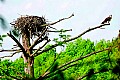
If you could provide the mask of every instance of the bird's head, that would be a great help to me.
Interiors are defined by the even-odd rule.
[[[112,17],[112,15],[109,15],[109,17]]]

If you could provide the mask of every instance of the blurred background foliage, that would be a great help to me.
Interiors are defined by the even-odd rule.
[[[7,27],[6,21],[4,17],[1,15],[2,13],[1,11],[0,16],[0,26],[2,29],[6,29]],[[0,0],[1,3],[5,2],[5,0]]]

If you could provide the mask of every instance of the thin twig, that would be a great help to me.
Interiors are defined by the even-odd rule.
[[[101,25],[91,28],[90,28],[77,36],[73,38],[63,41],[64,42],[68,42],[76,39],[80,37],[88,32],[89,32],[96,29],[100,28],[107,25],[111,25],[109,24],[101,24]]]
[[[53,25],[66,19],[68,19],[74,16],[74,14],[72,14],[72,15],[66,18],[59,19],[58,21],[52,23],[40,25],[42,26],[45,27],[43,26],[48,26]]]
[[[9,50],[2,49],[1,51],[0,49],[0,52],[8,52],[19,51],[21,52],[22,51],[18,49],[14,50],[16,49],[12,50],[13,49]]]
[[[0,58],[11,57],[12,57],[16,54],[20,52],[18,51],[15,52],[11,54],[13,55],[4,56],[0,57]]]
[[[60,31],[54,31],[48,30],[48,32],[63,32],[59,30]],[[72,31],[72,29],[68,29],[70,30],[64,30],[65,32],[68,31]]]
[[[30,48],[30,50],[34,48],[36,44],[38,44],[39,39],[44,35],[48,28],[48,26],[42,33],[34,42],[30,47],[29,50]]]
[[[49,42],[50,42],[50,39],[46,42],[40,47],[32,54],[29,56],[33,56],[35,54],[41,49]]]
[[[53,25],[66,19],[68,19],[72,17],[73,16],[75,15],[73,14],[67,18],[64,18],[52,23],[48,24],[40,25],[43,26],[48,26]],[[29,49],[33,49],[33,48],[36,44],[37,42],[47,30],[47,28],[46,28],[41,35],[37,38],[33,44]]]

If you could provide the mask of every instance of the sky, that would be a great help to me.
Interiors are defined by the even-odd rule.
[[[70,16],[73,12],[75,16],[67,20],[65,20],[59,23],[52,26],[58,29],[72,29],[72,31],[68,33],[74,37],[86,30],[86,29],[100,25],[100,24],[104,19],[110,15],[112,15],[113,16],[111,22],[110,21],[111,25],[110,26],[106,26],[105,29],[98,29],[85,34],[85,35],[81,37],[85,39],[89,38],[93,41],[98,41],[102,39],[109,40],[111,40],[118,35],[118,31],[120,30],[120,10],[119,6],[120,4],[120,0],[5,0],[5,2],[4,3],[0,3],[0,14],[2,14],[7,21],[8,27],[12,28],[11,27],[9,23],[18,18],[22,15],[30,15],[41,16],[45,16],[46,20],[47,18],[49,22],[53,22],[58,20],[69,16]],[[6,38],[4,41],[5,45],[4,43],[3,48],[8,49],[10,48],[11,44],[15,43],[10,38]],[[0,34],[4,34],[10,30],[3,31],[5,30],[0,29]],[[56,34],[51,34],[51,36],[55,35]]]

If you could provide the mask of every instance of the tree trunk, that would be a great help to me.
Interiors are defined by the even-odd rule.
[[[30,57],[30,54],[32,54],[32,50],[29,49],[30,45],[31,45],[30,42],[30,38],[29,34],[22,34],[22,40],[23,46],[26,52],[26,54],[29,56],[26,56],[22,54],[23,60],[24,58],[24,64],[25,62],[26,66],[24,69],[25,73],[29,75],[29,78],[32,78],[30,79],[34,78],[34,57]]]

